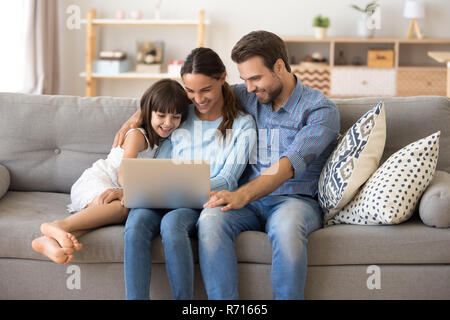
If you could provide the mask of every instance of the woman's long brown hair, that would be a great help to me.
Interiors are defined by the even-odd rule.
[[[225,66],[216,52],[208,48],[196,48],[189,54],[184,63],[181,70],[181,78],[186,74],[202,74],[217,80],[226,72]],[[245,110],[239,102],[230,85],[226,81],[222,87],[222,94],[224,98],[223,115],[222,114],[223,119],[218,128],[221,133],[224,140],[226,139],[226,129],[232,129],[233,123],[240,112],[246,114]]]

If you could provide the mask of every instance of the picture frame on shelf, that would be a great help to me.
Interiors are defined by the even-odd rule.
[[[136,67],[136,72],[149,73],[161,73],[161,66],[163,61],[164,47],[164,42],[160,40],[152,41],[137,41]]]

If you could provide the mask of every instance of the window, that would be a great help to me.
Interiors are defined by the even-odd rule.
[[[24,0],[15,0],[13,1],[0,1],[0,39],[1,43],[0,58],[0,92],[20,92],[23,86],[24,72],[24,49],[25,45],[24,36],[24,21],[25,17],[24,12]]]

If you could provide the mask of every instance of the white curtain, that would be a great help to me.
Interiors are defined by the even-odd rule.
[[[57,94],[59,87],[59,68],[58,45],[58,9],[57,0],[24,0],[24,13],[25,17],[24,24],[24,51],[25,55],[24,74],[24,82],[22,92],[38,94]]]

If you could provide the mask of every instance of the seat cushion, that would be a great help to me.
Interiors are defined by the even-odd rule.
[[[433,264],[450,263],[450,232],[446,229],[434,228],[424,225],[417,215],[405,223],[397,225],[368,226],[354,225],[337,225],[318,230],[310,235],[308,245],[308,265],[394,264]],[[31,244],[32,240],[41,235],[39,228],[41,223],[67,217],[66,205],[69,201],[69,194],[34,192],[13,192],[9,191],[0,201],[0,257],[48,260],[46,257],[33,251]],[[82,263],[123,262],[123,224],[100,228],[79,238],[83,245],[83,249],[75,254],[74,263]],[[265,232],[247,231],[237,236],[235,245],[238,262],[250,263],[271,264],[272,248]],[[152,263],[164,263],[164,253],[161,238],[157,237],[152,244]],[[197,240],[193,238],[192,245],[196,262],[198,261],[197,248]]]
[[[363,264],[433,264],[450,263],[450,232],[446,229],[440,229],[429,227],[423,224],[416,213],[411,219],[404,223],[396,225],[337,225],[324,228],[312,233],[309,239],[308,251],[309,265],[340,265]]]
[[[26,258],[42,260],[48,260],[46,257],[34,251],[31,246],[31,243],[34,238],[41,236],[40,227],[42,223],[64,218],[69,215],[66,209],[67,205],[70,201],[69,195],[60,193],[30,192],[13,192],[9,191],[0,201],[0,256],[12,258]],[[123,261],[123,226],[108,226],[94,231],[80,238],[80,242],[84,244],[84,249],[79,252],[75,255],[76,261],[91,262],[119,262]]]

